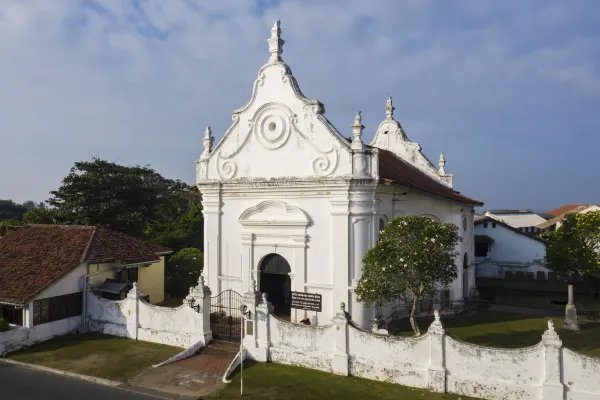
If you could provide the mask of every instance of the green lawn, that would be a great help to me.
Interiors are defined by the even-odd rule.
[[[164,361],[183,350],[181,348],[94,333],[62,336],[18,352],[10,354],[8,358],[22,362],[41,365],[52,368],[113,380],[125,382],[137,375],[150,366]]]
[[[263,399],[308,400],[313,399],[326,400],[345,399],[410,400],[422,399],[429,400],[467,400],[471,398],[461,396],[435,393],[419,389],[353,377],[344,377],[299,367],[268,363],[245,363],[243,375],[244,379],[244,398],[257,399]],[[238,368],[229,384],[220,392],[205,399],[240,399],[240,376]]]
[[[547,328],[547,318],[533,318],[525,315],[486,311],[477,311],[475,315],[462,314],[453,316],[442,316],[442,322],[448,333],[460,339],[468,342],[492,347],[511,348],[529,346],[533,345],[541,341],[541,336]],[[562,318],[553,318],[557,332],[562,340],[564,346],[574,351],[591,356],[600,357],[600,323],[592,323],[580,321],[582,329],[578,332],[562,330]],[[389,327],[391,331],[396,332],[400,335],[413,335],[407,320],[402,320]],[[422,332],[426,332],[434,317],[419,318],[419,326]]]

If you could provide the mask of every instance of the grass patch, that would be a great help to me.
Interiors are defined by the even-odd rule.
[[[182,348],[94,333],[74,335],[65,335],[14,353],[10,354],[8,358],[22,362],[42,365],[48,367],[96,377],[124,382],[134,377],[150,366],[161,362],[182,351]]]
[[[299,367],[268,363],[260,363],[246,362],[244,369],[244,398],[257,399],[275,399],[298,400],[319,399],[328,400],[343,399],[414,400],[418,399],[423,400],[466,400],[470,397],[435,393],[420,389],[393,384],[353,377],[343,377],[324,372]],[[208,399],[240,399],[240,377],[239,368],[233,376],[231,383],[218,393],[205,398]]]
[[[442,316],[442,322],[447,332],[459,339],[472,343],[486,346],[504,348],[515,348],[535,345],[541,341],[541,336],[547,328],[547,318],[534,318],[524,315],[490,311],[478,311],[473,315],[462,314],[451,316]],[[562,329],[562,318],[553,318],[556,330],[563,342],[563,346],[580,353],[600,358],[600,323],[595,323],[580,321],[581,330],[577,332]],[[393,331],[400,335],[413,335],[408,320],[396,321]],[[433,317],[418,318],[420,329],[425,332],[433,320]]]

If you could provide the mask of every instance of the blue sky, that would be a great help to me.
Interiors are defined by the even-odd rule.
[[[410,139],[420,143],[425,154],[435,161],[443,150],[457,190],[486,203],[485,208],[532,208],[541,212],[568,203],[600,203],[597,162],[600,141],[600,1],[505,0],[433,1],[419,0],[279,0],[146,0],[4,0],[0,6],[0,110],[0,139],[3,146],[0,198],[46,200],[75,162],[97,156],[125,164],[149,164],[164,176],[194,183],[194,161],[200,156],[203,130],[209,124],[219,140],[231,122],[231,111],[247,103],[258,68],[268,59],[266,39],[273,21],[281,17],[285,58],[306,95],[324,102],[327,116],[343,135],[350,136],[354,113],[361,109],[368,141],[385,115],[383,107],[388,94],[393,95],[397,116]]]

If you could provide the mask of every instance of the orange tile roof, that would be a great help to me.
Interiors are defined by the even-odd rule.
[[[117,262],[124,265],[129,264],[159,261],[158,256],[173,253],[170,249],[127,235],[93,226],[45,225],[27,225],[0,239],[0,302],[21,305],[83,262]]]
[[[388,150],[378,149],[379,159],[379,173],[381,180],[414,188],[426,192],[462,202],[482,206],[482,202],[467,197],[435,180],[426,174],[395,155],[395,154]]]

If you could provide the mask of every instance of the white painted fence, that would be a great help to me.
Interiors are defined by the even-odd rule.
[[[248,308],[252,313],[246,324],[246,335],[243,342],[247,350],[246,357],[261,361],[268,361],[311,368],[341,375],[350,375],[444,392],[487,399],[535,400],[600,400],[600,359],[584,356],[562,347],[562,343],[551,320],[539,344],[527,348],[511,349],[490,348],[460,341],[446,334],[437,311],[433,322],[426,333],[418,337],[399,337],[377,334],[359,329],[348,318],[343,305],[330,324],[323,326],[308,326],[290,323],[281,320],[271,314],[271,307],[264,296],[258,304],[254,304],[254,295],[244,296]]]
[[[191,290],[187,298],[192,298],[200,307],[199,313],[186,304],[176,308],[161,307],[147,303],[141,299],[144,295],[135,284],[124,300],[115,301],[101,298],[88,291],[86,322],[89,330],[106,334],[187,348],[199,349],[212,339],[209,320],[210,306],[210,292],[204,284],[203,279],[200,279],[199,285]]]

